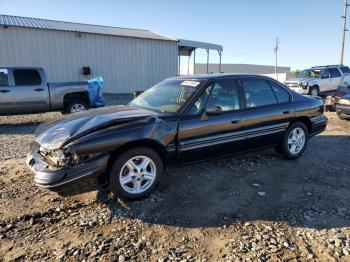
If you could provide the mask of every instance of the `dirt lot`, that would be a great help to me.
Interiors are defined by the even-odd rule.
[[[32,186],[32,177],[25,166],[25,156],[34,131],[40,122],[59,117],[58,113],[46,114],[0,118],[0,261],[47,260],[75,261],[79,260],[92,261],[173,261],[296,261],[350,261],[350,168],[349,164],[350,122],[338,120],[333,113],[326,113],[330,120],[327,131],[311,140],[304,156],[295,161],[284,160],[272,150],[169,170],[166,177],[152,196],[143,201],[125,202],[112,198],[106,189],[83,193],[90,181],[80,185],[80,194],[68,190],[64,196]]]

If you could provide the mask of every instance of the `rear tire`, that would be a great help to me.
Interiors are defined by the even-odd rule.
[[[71,113],[75,113],[84,111],[89,109],[90,107],[88,103],[86,101],[82,100],[74,100],[76,101],[69,102],[66,107],[65,110],[65,112],[69,114]]]
[[[134,200],[143,198],[149,195],[156,187],[164,172],[164,166],[161,157],[154,150],[144,147],[136,147],[126,151],[116,158],[110,171],[109,178],[109,186],[114,195],[126,200]]]
[[[300,122],[296,122],[296,123],[291,124],[287,130],[283,138],[282,144],[280,146],[282,154],[284,155],[286,159],[293,160],[291,159],[296,159],[301,156],[304,152],[306,148],[308,141],[308,130],[304,123]]]

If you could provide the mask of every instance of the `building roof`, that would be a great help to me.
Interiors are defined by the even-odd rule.
[[[254,73],[210,73],[208,74],[199,74],[189,75],[185,75],[173,77],[169,78],[172,79],[180,79],[199,80],[216,79],[219,78],[236,77],[240,77],[249,76],[254,77],[271,78],[266,76]]]
[[[183,39],[179,39],[178,42],[179,42],[179,46],[184,47],[192,48],[194,49],[198,48],[205,49],[218,50],[216,51],[222,52],[223,51],[223,47],[220,45],[210,43],[195,41]]]
[[[96,25],[79,23],[51,20],[35,18],[14,16],[8,15],[4,15],[0,14],[0,25],[5,26],[10,26],[31,28],[53,30],[65,31],[96,34],[129,37],[139,38],[160,40],[171,41],[177,41],[177,39],[172,38],[147,30],[134,29],[126,28]]]

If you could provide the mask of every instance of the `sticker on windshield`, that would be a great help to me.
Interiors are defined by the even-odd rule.
[[[195,87],[199,85],[201,83],[197,81],[184,81],[180,84],[182,85]]]

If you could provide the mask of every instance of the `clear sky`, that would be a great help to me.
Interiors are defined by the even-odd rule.
[[[279,65],[290,66],[294,69],[300,69],[314,65],[331,64],[339,64],[342,25],[340,17],[343,13],[344,0],[220,0],[216,1],[194,0],[126,0],[122,1],[114,0],[58,0],[54,1],[36,0],[0,0],[0,13],[5,14],[96,24],[152,30],[173,37],[221,44],[224,48],[223,57],[223,63],[245,63],[274,65],[274,59],[273,46],[276,35],[280,38],[279,58]],[[345,51],[344,63],[350,65],[350,35],[348,35]],[[218,62],[218,56],[214,51],[210,58],[211,62]],[[204,62],[204,51],[199,62]]]

